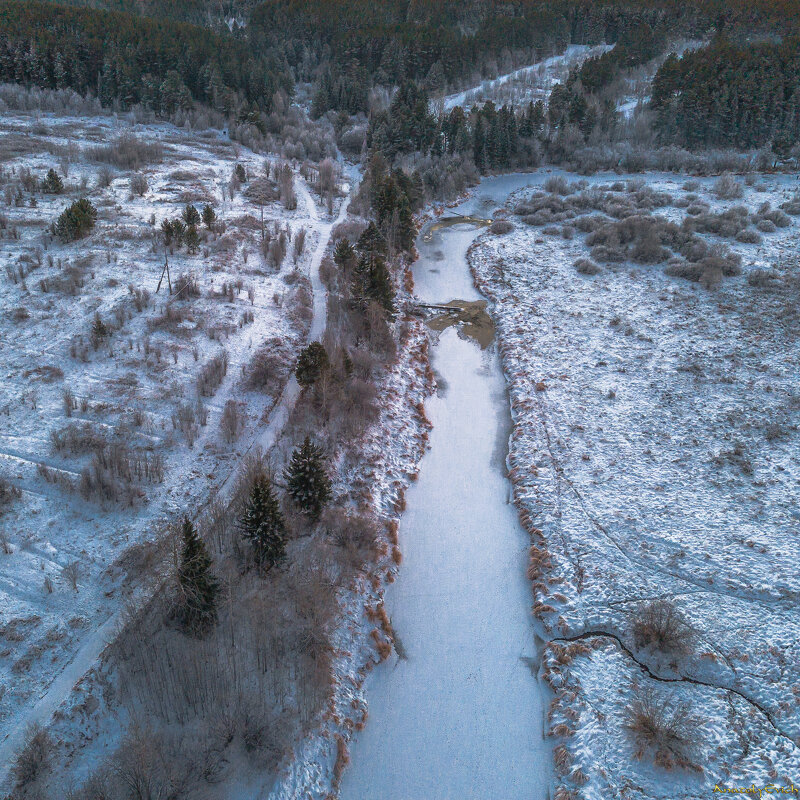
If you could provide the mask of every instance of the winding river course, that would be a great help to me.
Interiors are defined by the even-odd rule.
[[[433,352],[433,365],[439,379],[439,392],[425,406],[434,427],[418,481],[410,488],[399,534],[404,559],[397,581],[387,589],[386,606],[398,638],[397,653],[373,671],[368,681],[369,721],[351,748],[351,765],[342,778],[341,800],[543,800],[549,795],[551,751],[544,739],[544,692],[536,677],[539,661],[531,611],[531,589],[525,574],[528,540],[518,521],[505,468],[510,420],[504,380],[495,346],[484,349],[453,327],[445,327]],[[418,238],[420,256],[414,271],[417,298],[423,303],[479,300],[466,260],[466,250],[482,229],[458,224]],[[457,209],[458,213],[485,217],[515,189],[528,183],[525,175],[484,180],[473,197]]]

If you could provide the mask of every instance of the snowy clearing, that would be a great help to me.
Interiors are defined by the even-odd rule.
[[[510,462],[520,516],[532,536],[530,575],[534,582],[534,610],[554,639],[544,674],[557,693],[551,715],[564,796],[694,797],[708,794],[716,782],[738,787],[762,779],[785,785],[797,774],[800,725],[796,644],[799,632],[794,608],[800,587],[793,563],[800,496],[800,404],[796,374],[799,322],[795,302],[798,280],[795,181],[783,176],[687,181],[674,176],[646,175],[629,183],[617,176],[598,176],[577,185],[540,173],[528,177],[537,187],[512,194],[505,211],[511,232],[483,235],[469,255],[477,282],[492,303],[514,417]],[[638,708],[644,686],[654,690],[656,707],[674,709],[687,700],[701,738],[683,756],[699,769],[678,768],[683,757],[633,748],[624,708]],[[644,637],[643,606],[668,599],[678,616],[681,640],[662,646]],[[505,185],[512,190],[512,179],[497,178],[480,187],[476,201]],[[638,225],[648,232],[629,246],[625,231]],[[684,249],[679,257],[660,251],[664,243]]]
[[[3,116],[2,177],[4,196],[0,250],[5,272],[0,294],[4,310],[2,336],[6,372],[1,391],[0,476],[13,490],[4,497],[0,562],[0,656],[0,718],[9,737],[1,745],[5,765],[29,720],[46,720],[100,652],[115,628],[115,614],[134,597],[138,576],[120,558],[128,548],[155,534],[177,513],[195,513],[229,476],[282,393],[294,358],[312,323],[312,287],[306,276],[310,267],[318,269],[331,226],[300,179],[289,177],[301,198],[296,211],[283,208],[279,181],[265,175],[265,160],[216,132],[194,134],[166,125],[130,126],[111,117],[75,118],[7,114]],[[179,218],[188,204],[215,209],[211,225],[198,223],[198,243],[165,247],[157,232],[163,219]],[[50,234],[50,225],[78,197],[86,197],[97,210],[97,224],[88,236],[67,244]],[[61,179],[60,193],[43,193],[41,183],[51,168]],[[156,293],[167,250],[173,295],[169,297],[166,275]],[[261,352],[264,375],[252,376]],[[257,441],[264,445],[273,425]],[[244,180],[233,175],[239,164]]]

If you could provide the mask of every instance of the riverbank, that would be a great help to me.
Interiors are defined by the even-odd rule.
[[[589,253],[574,219],[545,227],[509,214],[513,227],[505,236],[483,236],[468,256],[476,282],[490,301],[515,421],[509,463],[520,518],[532,538],[529,563],[535,611],[552,640],[545,651],[544,675],[556,694],[548,716],[554,738],[558,799],[627,796],[633,798],[709,797],[715,786],[790,785],[800,766],[794,654],[797,622],[791,608],[798,591],[796,576],[781,555],[789,551],[797,502],[797,405],[788,364],[796,359],[796,338],[785,333],[798,319],[786,303],[797,272],[789,257],[798,233],[788,224],[757,248],[737,242],[743,273],[709,285],[688,282],[655,265],[624,262],[581,271]],[[743,189],[744,200],[719,202],[711,182],[686,182],[678,176],[650,175],[636,182],[597,175],[589,182],[614,204],[637,192],[640,203],[659,194],[659,215],[679,224],[692,193],[717,215],[743,204],[747,213],[787,201],[780,178],[758,189]],[[671,642],[661,649],[641,637],[643,608],[667,600],[677,615]],[[519,192],[507,205],[530,202],[530,192]],[[543,184],[546,174],[530,175],[531,184]],[[672,731],[666,745],[658,738],[666,727]]]

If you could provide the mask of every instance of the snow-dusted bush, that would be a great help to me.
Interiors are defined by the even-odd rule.
[[[551,176],[543,184],[545,190],[553,194],[562,195],[567,195],[571,193],[571,191],[568,181],[562,176]]]
[[[691,652],[693,645],[693,633],[683,616],[669,600],[658,600],[640,605],[632,624],[634,642],[637,648],[654,650],[666,655],[681,656]]]
[[[626,727],[636,746],[636,757],[640,759],[649,754],[656,765],[665,769],[675,768],[700,770],[699,764],[702,736],[702,721],[693,716],[688,703],[675,700],[673,696],[661,697],[652,690],[634,687],[634,697],[627,711]]]
[[[141,173],[136,173],[130,177],[130,188],[131,194],[141,197],[148,191],[148,182],[146,176]]]
[[[574,266],[578,273],[586,275],[595,275],[601,272],[601,268],[594,262],[589,259],[581,258],[574,261]]]
[[[52,749],[52,740],[47,731],[38,725],[33,725],[28,730],[25,744],[16,757],[11,769],[11,773],[17,786],[21,788],[32,784],[48,768]]]
[[[757,244],[761,242],[762,238],[757,231],[751,228],[747,228],[738,232],[735,237],[738,242],[746,244]]]
[[[274,397],[278,396],[292,369],[291,354],[290,348],[281,338],[273,337],[267,341],[258,349],[245,369],[245,385],[247,389],[262,391]]]
[[[223,351],[208,362],[202,367],[197,378],[197,391],[199,396],[204,397],[209,397],[213,395],[227,373],[228,363],[228,356],[226,351]]]
[[[736,180],[732,174],[726,172],[718,178],[713,187],[713,191],[718,199],[724,200],[741,198],[744,194],[744,190],[740,182]]]
[[[513,230],[513,226],[511,222],[505,219],[498,219],[493,222],[489,228],[489,232],[495,235],[501,235],[506,234]]]
[[[220,430],[226,442],[231,443],[237,439],[244,425],[244,419],[239,405],[234,399],[229,399],[226,403],[220,419]]]
[[[85,151],[85,155],[89,160],[102,163],[110,164],[120,169],[137,170],[148,164],[160,162],[163,158],[164,152],[163,146],[158,141],[146,141],[131,133],[122,133],[113,143],[89,147]]]
[[[756,222],[756,226],[758,230],[764,233],[773,233],[778,229],[774,222],[768,219],[761,218]]]

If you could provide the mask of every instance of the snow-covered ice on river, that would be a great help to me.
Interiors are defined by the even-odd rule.
[[[342,800],[448,800],[546,798],[549,788],[551,753],[543,738],[544,714],[542,693],[534,671],[538,662],[532,618],[530,586],[525,576],[527,537],[519,525],[504,470],[510,421],[503,377],[494,347],[485,352],[451,328],[442,333],[432,359],[440,381],[440,392],[425,405],[433,426],[429,451],[423,461],[418,482],[411,487],[400,529],[400,543],[405,557],[396,582],[387,590],[386,605],[406,660],[394,656],[375,670],[368,682],[369,721],[351,748],[351,766],[342,777]],[[466,249],[478,232],[451,228],[437,233],[430,243],[418,242],[421,255],[414,272],[417,294],[422,301],[477,300],[465,259]]]

